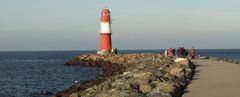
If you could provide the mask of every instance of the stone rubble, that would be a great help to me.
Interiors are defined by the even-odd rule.
[[[164,58],[159,54],[129,54],[107,55],[103,55],[89,54],[87,55],[83,55],[76,57],[65,64],[65,65],[70,66],[89,66],[101,68],[103,72],[96,80],[80,82],[67,89],[56,94],[51,97],[181,97],[184,91],[184,88],[187,86],[193,75],[194,66],[189,59],[182,59],[181,61],[173,62],[180,59],[172,59]]]
[[[234,59],[229,59],[223,58],[213,57],[203,56],[199,55],[197,58],[197,59],[204,60],[211,60],[225,62],[237,64],[240,64],[240,60]]]

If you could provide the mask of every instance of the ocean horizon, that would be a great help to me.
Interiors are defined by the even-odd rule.
[[[236,48],[237,49],[234,48],[230,49],[196,49],[197,51],[197,55],[213,57],[216,57],[226,59],[240,59],[240,49]],[[77,52],[84,52],[84,54],[93,54],[97,52],[97,50],[35,50],[37,51],[33,50],[34,51],[28,50],[30,51],[0,51],[0,53],[9,53],[20,52],[18,53],[23,52],[21,53],[28,52],[40,52],[38,53],[43,52],[45,53],[50,52],[76,52],[76,54],[78,54]],[[126,54],[127,53],[158,53],[163,54],[165,49],[122,49],[118,50],[118,53]]]

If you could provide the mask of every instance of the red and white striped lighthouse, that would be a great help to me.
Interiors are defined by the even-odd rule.
[[[100,33],[100,51],[99,49],[98,54],[109,54],[111,52],[112,48],[111,33],[112,35],[111,30],[111,21],[110,10],[107,8],[105,8],[101,10],[101,15],[100,22],[101,26]]]

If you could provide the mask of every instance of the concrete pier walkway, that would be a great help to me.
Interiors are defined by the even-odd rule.
[[[236,64],[229,63],[216,61],[206,60],[197,60],[193,62],[197,65],[196,69],[196,73],[192,82],[187,88],[185,94],[182,96],[185,97],[240,97],[240,65]]]

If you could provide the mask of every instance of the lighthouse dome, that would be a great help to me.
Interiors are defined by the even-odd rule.
[[[103,10],[102,8],[101,14],[104,15],[110,15],[110,10],[108,8],[104,8]]]

